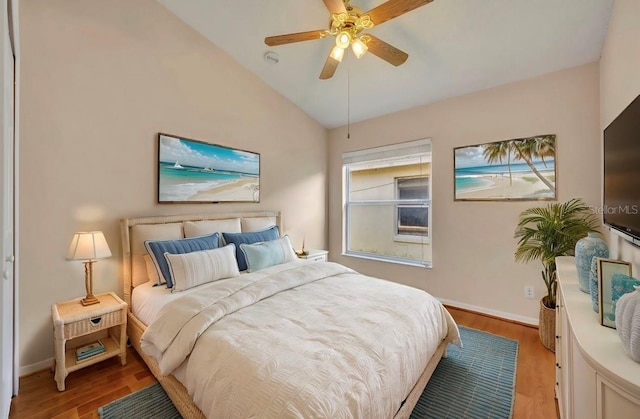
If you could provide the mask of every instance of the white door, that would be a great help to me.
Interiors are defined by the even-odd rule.
[[[14,377],[14,265],[14,160],[14,60],[9,33],[9,14],[7,8],[7,0],[1,0],[0,5],[1,30],[0,39],[2,62],[0,66],[0,83],[2,94],[2,99],[0,107],[0,220],[0,261],[2,268],[2,275],[0,289],[0,393],[0,418],[8,417],[11,399],[15,392]]]

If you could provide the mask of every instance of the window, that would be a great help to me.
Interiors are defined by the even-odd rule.
[[[396,234],[408,236],[428,236],[428,214],[429,208],[420,204],[420,202],[429,200],[429,176],[419,176],[421,177],[396,178],[396,196],[399,201],[418,200],[418,203],[405,203],[397,205],[397,213]]]
[[[406,143],[346,153],[343,156],[344,192],[343,204],[344,212],[344,227],[343,254],[352,256],[420,266],[431,266],[431,239],[429,226],[432,225],[431,202],[431,140],[419,140]]]

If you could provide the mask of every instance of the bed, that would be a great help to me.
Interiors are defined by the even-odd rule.
[[[282,233],[281,212],[252,212],[131,218],[121,220],[123,259],[124,297],[129,307],[127,331],[132,345],[161,384],[184,418],[223,417],[361,417],[408,418],[449,343],[460,344],[457,326],[445,308],[428,293],[388,281],[364,276],[340,264],[287,259],[285,263],[262,267],[247,259],[250,272],[191,287],[175,292],[160,285],[149,256],[153,252],[144,242],[180,240],[186,237],[197,239],[212,232],[241,236],[247,232],[271,230],[273,225]],[[402,307],[409,308],[410,314],[400,313]]]

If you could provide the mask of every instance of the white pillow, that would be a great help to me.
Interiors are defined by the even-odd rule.
[[[150,282],[157,284],[161,283],[160,282],[160,281],[156,267],[150,255],[146,253],[143,257],[146,266],[147,276]]]
[[[206,283],[221,279],[237,276],[240,275],[235,255],[235,245],[231,244],[221,248],[178,254],[165,253],[164,255],[170,268],[173,281],[173,285],[172,292],[178,292]]]
[[[250,217],[246,218],[242,218],[241,222],[241,226],[242,232],[249,232],[267,229],[272,226],[276,225],[276,217]]]
[[[185,237],[194,237],[208,235],[217,232],[219,233],[224,232],[240,233],[241,229],[240,218],[235,218],[231,219],[212,220],[196,221],[184,221],[184,231]]]
[[[150,240],[170,240],[183,238],[183,230],[182,223],[169,223],[167,224],[140,224],[132,226],[130,230],[131,256],[131,263],[132,285],[135,287],[147,281],[150,271],[146,269],[144,256],[147,252],[144,242]]]
[[[251,244],[244,243],[239,246],[245,257],[247,265],[247,272],[254,272],[272,266],[297,260],[297,256],[287,235],[279,239]]]

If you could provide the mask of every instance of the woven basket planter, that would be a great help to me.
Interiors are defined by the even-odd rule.
[[[539,327],[539,336],[544,347],[555,353],[556,320],[556,310],[545,306],[544,302],[547,298],[546,296],[540,300]]]

